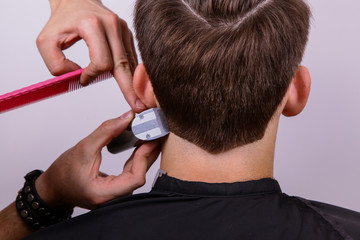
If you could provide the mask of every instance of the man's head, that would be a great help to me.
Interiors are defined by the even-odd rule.
[[[137,0],[135,12],[135,21],[136,33],[142,58],[156,97],[168,120],[172,132],[211,153],[217,153],[257,141],[263,137],[268,124],[285,95],[302,59],[309,32],[310,10],[302,0]]]

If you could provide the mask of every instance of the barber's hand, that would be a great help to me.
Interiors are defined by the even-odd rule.
[[[81,67],[65,57],[62,51],[68,48],[81,39],[84,39],[89,49],[90,62],[82,74],[80,80],[81,84],[86,85],[96,78],[101,73],[107,71],[111,71],[122,91],[126,100],[135,112],[140,112],[145,109],[144,105],[137,97],[132,86],[132,75],[138,63],[137,57],[134,45],[133,36],[125,21],[121,19],[102,4],[100,0],[50,0],[51,12],[51,16],[48,22],[38,37],[37,41],[37,45],[41,55],[48,68],[53,75],[59,75],[79,69]]]
[[[119,135],[126,129],[134,115],[134,112],[129,112],[119,118],[111,120],[105,122],[91,134],[59,157],[36,181],[36,188],[41,198],[51,206],[57,209],[64,210],[77,206],[89,209],[93,209],[100,204],[104,203],[119,197],[131,194],[134,190],[145,184],[145,176],[147,171],[157,158],[160,152],[160,146],[159,142],[152,142],[146,143],[136,149],[125,165],[122,173],[117,176],[108,176],[99,171],[102,158],[101,153],[102,148],[108,144],[113,138]]]

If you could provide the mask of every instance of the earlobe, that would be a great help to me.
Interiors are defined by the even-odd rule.
[[[142,63],[137,66],[137,67],[134,74],[133,80],[133,84],[134,90],[136,94],[139,98],[146,106],[148,108],[152,108],[157,107],[155,95],[154,94],[152,85],[149,77],[146,71],[145,67]]]
[[[291,82],[286,94],[287,96],[287,101],[283,110],[282,114],[289,117],[291,116],[295,116],[302,112],[305,107],[310,93],[311,85],[311,79],[310,74],[307,68],[303,66],[300,66],[295,74],[295,75]]]

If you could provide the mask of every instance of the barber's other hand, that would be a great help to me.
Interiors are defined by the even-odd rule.
[[[80,66],[65,57],[63,50],[68,48],[81,39],[84,39],[89,49],[90,62],[82,74],[80,80],[81,84],[86,85],[96,78],[100,73],[111,70],[127,101],[135,112],[140,112],[145,109],[144,105],[137,97],[132,86],[132,75],[138,63],[132,33],[128,28],[127,23],[103,5],[100,0],[50,0],[51,12],[51,17],[37,39],[37,45],[41,55],[48,68],[53,75],[60,75],[80,68]]]
[[[159,142],[152,142],[146,143],[136,149],[125,165],[122,173],[117,176],[109,176],[99,171],[102,158],[101,153],[102,148],[108,144],[113,138],[121,134],[127,127],[133,117],[134,112],[129,112],[119,118],[111,120],[105,122],[91,134],[80,142],[75,146],[64,153],[36,180],[36,187],[43,200],[51,206],[57,209],[64,210],[77,206],[89,209],[92,209],[101,204],[122,196],[130,194],[136,189],[144,185],[146,172],[157,158],[160,152],[160,147]]]

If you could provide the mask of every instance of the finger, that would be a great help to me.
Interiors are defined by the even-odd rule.
[[[145,143],[141,146],[137,150],[134,156],[134,160],[133,165],[131,171],[135,176],[140,176],[145,175],[150,168],[159,156],[161,150],[160,141],[153,141],[151,142]]]
[[[88,66],[84,70],[81,76],[80,81],[81,85],[87,85],[92,81],[100,74],[104,72],[109,71],[113,68],[113,60],[108,41],[107,40],[106,33],[102,24],[99,20],[95,19],[91,21],[85,21],[79,30],[80,34],[79,35],[83,38],[87,45],[89,49],[90,62]]]
[[[126,162],[123,167],[123,172],[130,172],[131,169],[133,164],[134,156],[135,153],[137,148],[133,151],[133,153],[132,154]]]
[[[129,172],[132,176],[135,179],[144,177],[146,173],[152,165],[157,158],[160,152],[160,142],[158,141],[150,141],[152,142],[147,142],[143,144],[138,148],[135,150],[128,164],[128,166],[125,166],[124,172]]]
[[[115,119],[109,120],[105,122],[86,138],[82,141],[84,145],[96,152],[100,150],[105,146],[114,138],[119,135],[124,131],[125,131],[130,123],[134,116],[134,112],[130,111],[121,116],[121,117]]]
[[[129,30],[130,39],[132,51],[133,55],[134,53],[134,58],[136,66],[138,65],[138,58],[135,46],[134,39],[132,32]]]
[[[132,46],[131,41],[130,33],[128,28],[126,22],[120,19],[115,15],[112,20],[112,24],[108,24],[106,29],[108,37],[109,44],[110,44],[114,62],[113,75],[117,82],[120,88],[123,93],[126,100],[135,112],[139,112],[143,111],[146,107],[140,100],[137,96],[133,88],[132,81],[133,83],[133,73],[135,69],[137,60],[135,60],[136,54]]]
[[[131,168],[125,167],[128,171],[124,170],[122,174],[111,179],[111,181],[108,186],[110,191],[114,192],[110,195],[119,196],[131,192],[145,184],[145,176],[150,167],[151,167],[158,157],[160,153],[160,145],[159,141],[154,141],[145,143],[138,148],[134,153],[132,158],[128,162],[128,166],[131,166]]]
[[[69,72],[74,71],[81,68],[80,66],[66,58],[63,52],[62,53],[62,48],[57,41],[47,39],[47,38],[41,35],[39,35],[36,42],[39,51],[47,67],[51,73],[52,74],[56,76]],[[77,40],[72,42],[72,44],[77,41]]]
[[[126,53],[130,66],[132,74],[133,75],[137,65],[137,55],[134,47],[132,41],[133,41],[132,36],[132,32],[128,29],[124,29],[122,35],[123,43]]]

